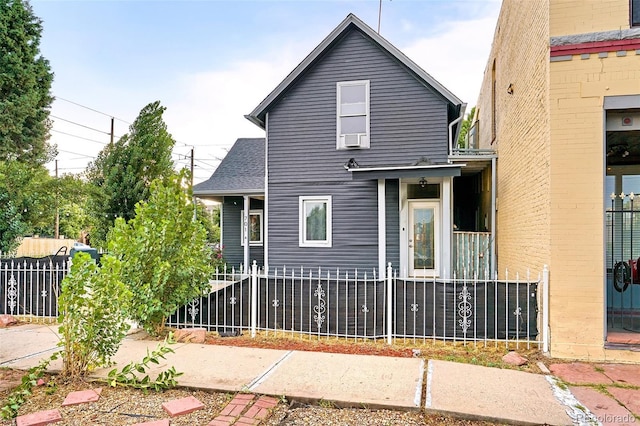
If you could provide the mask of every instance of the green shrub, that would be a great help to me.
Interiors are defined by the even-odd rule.
[[[163,180],[156,180],[151,183],[149,202],[141,202],[136,205],[134,218],[127,223],[122,219],[117,219],[114,227],[110,232],[108,238],[108,251],[123,261],[122,279],[132,292],[131,318],[139,323],[145,330],[153,335],[161,335],[167,318],[180,307],[209,290],[209,281],[212,272],[209,250],[206,244],[206,231],[200,222],[193,220],[194,211],[190,193],[183,188],[188,187],[188,173],[184,172]]]
[[[74,378],[85,376],[91,369],[108,365],[111,357],[116,353],[129,327],[127,323],[127,309],[130,299],[130,292],[120,280],[121,264],[117,258],[105,254],[101,259],[102,267],[98,266],[87,253],[80,252],[74,256],[71,270],[62,283],[62,291],[59,301],[60,315],[58,320],[61,324],[60,329],[63,364],[62,374],[67,377]]]

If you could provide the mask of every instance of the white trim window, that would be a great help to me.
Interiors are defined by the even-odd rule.
[[[249,246],[263,246],[263,210],[249,210],[249,221],[248,225],[249,233]],[[245,226],[241,226],[241,246],[244,246],[245,235],[244,234],[244,230]],[[241,210],[241,218],[240,223],[242,225],[244,218],[244,210]]]
[[[332,247],[332,217],[331,196],[299,196],[299,247]]]
[[[337,82],[337,149],[370,148],[370,80],[361,80],[359,81]]]

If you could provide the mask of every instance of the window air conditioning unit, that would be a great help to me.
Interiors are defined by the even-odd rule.
[[[361,134],[344,134],[346,135],[342,135],[344,146],[350,148],[354,148],[361,147],[362,142],[365,135]]]

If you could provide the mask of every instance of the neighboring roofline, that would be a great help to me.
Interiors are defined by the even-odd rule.
[[[234,189],[232,190],[217,190],[219,191],[211,190],[200,190],[198,191],[194,190],[193,193],[194,196],[207,196],[230,195],[239,195],[237,196],[246,195],[264,195],[265,193],[264,189]]]
[[[294,82],[315,60],[323,54],[326,49],[338,39],[345,30],[352,24],[380,45],[404,65],[417,75],[421,79],[436,90],[451,103],[455,105],[459,105],[463,102],[403,53],[352,13],[351,13],[309,54],[303,60],[251,113],[244,116],[250,121],[264,129],[265,125],[264,121],[259,118],[270,105],[279,98],[282,93]]]

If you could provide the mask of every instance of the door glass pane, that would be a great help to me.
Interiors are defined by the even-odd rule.
[[[327,241],[327,226],[326,228],[327,218],[326,214],[327,208],[326,202],[320,201],[305,201],[305,208],[306,226],[305,233],[306,241]]]
[[[413,259],[414,269],[435,269],[434,256],[434,237],[435,233],[434,218],[434,208],[416,208],[413,213],[414,215],[413,230],[414,254]]]

